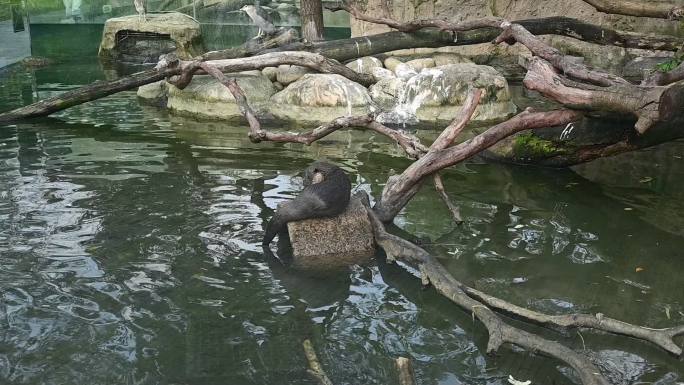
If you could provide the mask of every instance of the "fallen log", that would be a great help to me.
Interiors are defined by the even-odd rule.
[[[141,72],[125,77],[111,81],[97,81],[86,86],[70,91],[65,92],[56,96],[42,100],[27,106],[21,107],[5,113],[0,114],[0,125],[24,119],[45,116],[64,109],[120,92],[136,88],[140,86],[162,80],[166,78],[180,73],[179,68],[166,68],[162,70],[150,70]]]

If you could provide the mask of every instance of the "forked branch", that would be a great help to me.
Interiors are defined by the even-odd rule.
[[[396,260],[418,268],[421,273],[421,279],[430,283],[441,294],[482,322],[489,333],[489,338],[486,351],[491,354],[497,351],[501,345],[508,343],[530,351],[543,353],[561,361],[573,368],[584,385],[609,385],[608,381],[602,376],[599,370],[588,358],[557,342],[548,340],[512,326],[505,322],[484,303],[474,299],[461,289],[463,285],[458,281],[435,259],[425,250],[399,237],[387,233],[382,223],[373,210],[367,209],[368,214],[372,221],[375,238],[378,245],[384,249],[389,261]]]

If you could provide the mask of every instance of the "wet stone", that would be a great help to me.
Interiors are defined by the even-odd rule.
[[[366,262],[375,254],[375,245],[371,223],[364,207],[358,199],[352,198],[346,210],[341,215],[330,218],[320,218],[287,223],[293,254],[292,267],[309,270],[329,270]]]

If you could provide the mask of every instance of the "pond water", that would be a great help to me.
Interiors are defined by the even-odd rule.
[[[307,375],[302,340],[310,338],[334,384],[396,384],[393,359],[400,355],[412,358],[419,384],[506,384],[507,375],[541,384],[572,384],[572,375],[556,361],[505,347],[494,357],[485,356],[486,331],[480,324],[396,265],[387,265],[381,260],[322,278],[287,270],[263,256],[259,248],[263,229],[277,203],[295,196],[302,185],[296,174],[312,160],[324,157],[341,165],[350,174],[354,187],[378,195],[387,176],[410,165],[397,148],[383,138],[360,131],[339,133],[311,146],[248,142],[246,127],[230,127],[214,122],[197,122],[139,105],[132,91],[64,111],[51,118],[0,128],[0,384],[315,384]],[[444,172],[445,187],[461,208],[465,223],[456,227],[433,189],[425,187],[395,221],[400,228],[416,236],[462,281],[514,303],[550,313],[593,312],[657,328],[684,323],[684,160],[684,143],[677,142],[566,171],[470,161]],[[683,363],[644,342],[586,331],[565,335],[529,328],[598,358],[613,384],[653,383],[673,384],[684,377]],[[0,80],[0,110],[6,110],[105,76],[94,57],[78,57],[42,70],[5,72]]]

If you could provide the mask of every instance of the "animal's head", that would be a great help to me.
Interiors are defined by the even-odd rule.
[[[310,165],[305,169],[304,178],[304,185],[307,186],[313,184],[319,183],[325,180],[328,175],[332,172],[340,169],[335,165],[327,162],[321,161],[316,161]]]
[[[242,11],[248,13],[252,12],[256,12],[256,9],[254,5],[246,5],[239,9]]]

